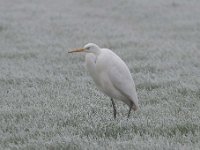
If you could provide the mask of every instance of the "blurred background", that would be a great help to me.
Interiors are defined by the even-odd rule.
[[[200,114],[199,110],[200,104],[200,17],[200,0],[156,0],[152,1],[146,0],[69,0],[47,0],[43,1],[37,0],[0,0],[0,147],[4,148],[33,149],[65,148],[74,149],[162,149],[198,149],[200,145]],[[117,120],[112,120],[112,111],[109,99],[97,90],[93,82],[84,68],[84,54],[74,55],[68,55],[67,52],[73,48],[81,47],[90,41],[102,47],[110,48],[122,58],[128,65],[135,81],[140,101],[141,111],[132,114],[131,120],[124,119],[127,109],[120,101],[117,105],[120,116]]]

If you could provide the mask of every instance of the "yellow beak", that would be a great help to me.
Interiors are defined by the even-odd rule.
[[[79,48],[68,52],[69,53],[80,52],[82,52],[86,49],[83,48]]]

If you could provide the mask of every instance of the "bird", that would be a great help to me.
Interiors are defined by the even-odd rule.
[[[85,58],[86,67],[88,71],[90,76],[91,76],[97,87],[97,88],[110,98],[113,108],[113,115],[115,120],[117,112],[116,110],[115,101],[113,100],[120,100],[129,106],[128,114],[127,117],[129,118],[131,110],[133,109],[135,111],[139,109],[138,100],[138,98],[134,81],[132,77],[129,69],[123,60],[116,54],[111,50],[107,48],[100,48],[97,44],[91,43],[87,43],[83,48],[79,48],[68,51],[68,53],[82,52],[86,53]]]

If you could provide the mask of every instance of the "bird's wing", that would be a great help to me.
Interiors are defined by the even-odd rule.
[[[115,88],[122,94],[130,100],[137,106],[138,106],[138,100],[136,91],[134,82],[132,78],[131,74],[128,68],[125,63],[121,60],[116,62],[114,61],[112,65],[112,69],[109,69],[108,71],[108,75],[110,80]]]

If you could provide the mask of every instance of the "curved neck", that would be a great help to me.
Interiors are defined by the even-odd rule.
[[[92,52],[93,53],[96,55],[99,55],[101,52],[101,50],[97,45]]]

